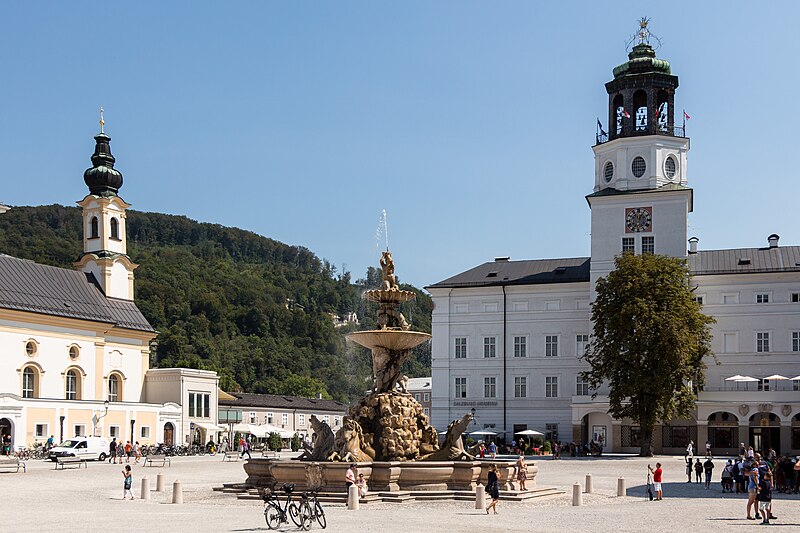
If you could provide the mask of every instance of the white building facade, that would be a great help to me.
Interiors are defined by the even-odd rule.
[[[596,143],[594,189],[586,198],[591,210],[591,257],[521,261],[498,258],[428,287],[434,301],[432,361],[433,392],[432,423],[439,428],[475,407],[478,424],[503,430],[509,442],[513,433],[528,428],[545,432],[547,437],[566,442],[602,441],[606,450],[638,451],[640,430],[632,421],[611,419],[605,390],[592,391],[578,374],[589,366],[581,359],[592,330],[590,311],[596,280],[613,270],[614,258],[622,252],[663,254],[687,259],[705,313],[715,317],[713,348],[716,358],[707,360],[706,385],[699,395],[696,411],[689,419],[663,421],[654,434],[654,447],[659,454],[683,451],[689,439],[710,443],[719,452],[735,452],[741,442],[766,450],[771,447],[782,453],[800,453],[800,246],[778,246],[778,235],[770,235],[763,247],[708,251],[698,250],[697,238],[687,239],[687,218],[693,207],[693,191],[689,188],[686,171],[689,140],[674,122],[674,95],[679,83],[665,60],[657,59],[645,32],[625,63],[614,69],[614,80],[606,84],[609,100],[609,134],[601,130]],[[729,381],[735,375],[751,377],[757,381]],[[775,375],[794,379],[763,379]]]

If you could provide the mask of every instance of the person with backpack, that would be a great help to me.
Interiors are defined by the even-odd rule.
[[[733,470],[734,466],[733,461],[729,459],[723,469],[721,476],[721,481],[723,492],[733,492]]]
[[[711,480],[714,467],[714,464],[710,456],[709,456],[703,464],[703,469],[705,476],[705,489],[710,489]]]

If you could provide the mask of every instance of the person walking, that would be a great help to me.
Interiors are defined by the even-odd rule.
[[[691,459],[693,458],[693,448],[694,444],[692,440],[690,440],[687,446],[686,452],[686,456]]]
[[[132,454],[132,446],[130,442],[131,441],[126,441],[126,443],[124,447],[125,457],[125,461],[126,463],[130,463],[130,459]]]
[[[125,455],[125,448],[121,440],[117,442],[117,446],[116,455],[119,461],[119,465],[123,463],[123,458]]]
[[[700,462],[700,458],[697,458],[695,464],[694,463],[695,476],[695,480],[697,483],[701,483],[702,481],[703,466]]]
[[[248,459],[252,459],[250,451],[250,443],[246,440],[244,440],[242,444],[242,451],[240,457],[240,458],[244,458],[244,455],[247,454],[248,458]]]
[[[485,490],[485,492],[491,497],[491,503],[486,508],[486,512],[488,515],[491,508],[496,515],[497,513],[497,504],[499,500],[499,478],[497,472],[497,465],[492,463],[489,467],[487,484]]]
[[[711,449],[711,445],[710,441],[707,440],[705,444],[705,449],[706,453],[704,454],[708,457],[710,457],[712,456]]]
[[[661,463],[657,462],[655,471],[648,463],[648,470],[652,473],[653,477],[653,487],[656,493],[656,500],[661,501],[663,497],[662,486],[662,473]]]
[[[139,464],[142,455],[141,452],[141,447],[139,442],[135,440],[135,444],[133,446],[133,454],[135,458],[134,464]]]
[[[493,460],[496,458],[497,452],[497,446],[495,442],[491,442],[488,447],[488,451],[490,455]]]
[[[126,465],[122,471],[124,478],[124,487],[123,500],[127,499],[129,494],[132,501],[134,499],[133,495],[131,491],[132,483],[132,474],[130,465]]]
[[[733,492],[733,469],[734,465],[731,459],[728,459],[727,463],[724,467],[721,476],[721,481],[723,492]]]
[[[520,490],[527,491],[526,485],[527,475],[527,466],[523,455],[520,455],[518,461],[516,462],[517,472],[517,479],[520,484]]]
[[[109,463],[111,464],[116,463],[117,448],[117,444],[115,436],[110,443],[109,446]]]
[[[705,476],[705,489],[710,489],[710,487],[714,466],[714,464],[711,457],[709,456],[703,464],[703,469]]]

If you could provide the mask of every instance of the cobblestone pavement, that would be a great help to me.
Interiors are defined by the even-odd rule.
[[[343,505],[326,505],[329,532],[365,532],[540,531],[584,531],[594,533],[604,531],[733,531],[756,524],[745,519],[745,501],[741,495],[721,493],[718,480],[709,491],[700,484],[686,484],[682,457],[663,457],[647,460],[634,457],[539,460],[538,486],[557,486],[568,493],[564,496],[520,503],[500,502],[497,516],[488,516],[469,502],[438,502],[407,504],[364,504],[359,511],[347,511]],[[244,501],[210,490],[226,482],[244,481],[242,463],[223,463],[220,457],[175,457],[171,468],[133,466],[135,501],[123,501],[121,465],[90,462],[87,468],[54,471],[52,462],[28,461],[28,473],[0,473],[0,490],[2,494],[2,530],[15,532],[40,531],[148,531],[246,532],[267,530],[261,504],[256,501]],[[800,530],[800,496],[776,495],[773,512],[778,516],[776,524],[786,530]],[[645,496],[646,465],[658,460],[664,465],[664,501],[651,503]],[[150,502],[138,499],[142,476],[148,476],[151,486],[155,488],[157,472],[165,475],[166,493],[153,493]],[[583,482],[587,472],[593,475],[594,494],[583,494],[584,506],[572,507],[572,483]],[[177,479],[181,481],[184,493],[184,505],[170,505],[172,483]],[[618,476],[625,476],[628,488],[627,497],[615,497]],[[284,527],[282,531],[296,531],[294,527]]]

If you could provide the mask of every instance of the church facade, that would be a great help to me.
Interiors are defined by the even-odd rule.
[[[151,344],[157,333],[134,303],[134,264],[126,252],[126,210],[130,207],[118,194],[123,180],[110,149],[110,139],[103,131],[95,137],[96,144],[91,166],[83,175],[90,192],[78,204],[82,209],[84,253],[76,260],[75,269],[59,268],[0,254],[0,347],[4,356],[0,359],[0,435],[10,435],[14,450],[53,438],[58,442],[71,437],[96,435],[125,441],[182,443],[197,424],[206,421],[211,433],[216,429],[217,373],[197,371],[194,385],[201,397],[199,411],[180,396],[195,400],[183,386],[173,400],[168,399],[162,388],[151,385],[148,393],[148,381],[158,381],[166,369],[149,372]]]
[[[432,366],[432,423],[439,428],[474,408],[480,426],[497,429],[508,443],[515,432],[533,428],[558,441],[583,443],[602,441],[606,451],[638,452],[640,429],[633,421],[614,419],[608,415],[607,389],[591,390],[579,374],[589,368],[582,358],[592,333],[591,309],[596,281],[613,270],[615,257],[623,252],[661,254],[687,259],[702,311],[714,317],[712,348],[718,362],[707,360],[706,382],[691,418],[662,422],[653,435],[656,453],[683,452],[689,440],[703,444],[707,439],[717,453],[735,453],[741,443],[785,453],[800,453],[800,246],[780,246],[778,234],[769,235],[762,246],[722,250],[702,250],[696,237],[687,239],[687,216],[693,209],[693,193],[686,175],[689,138],[675,121],[674,102],[678,81],[668,62],[655,56],[645,26],[627,61],[613,70],[614,79],[607,83],[609,132],[600,131],[594,147],[595,174],[592,192],[585,197],[591,210],[591,257],[515,261],[500,257],[427,287],[434,299]]]

